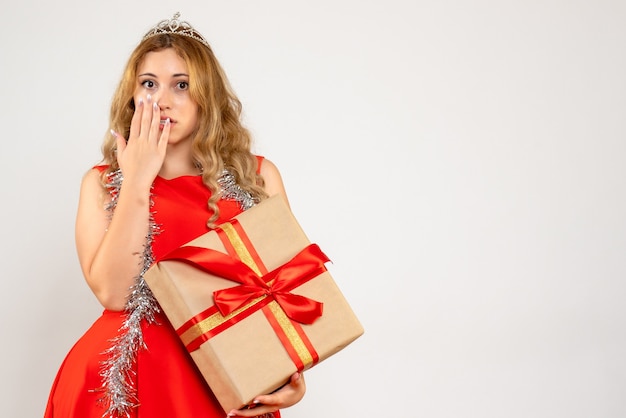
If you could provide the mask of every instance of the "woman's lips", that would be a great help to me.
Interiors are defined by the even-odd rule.
[[[159,129],[163,129],[167,121],[167,118],[165,119],[160,120]],[[170,119],[170,125],[173,126],[176,122]]]

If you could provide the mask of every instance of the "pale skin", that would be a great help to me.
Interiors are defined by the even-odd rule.
[[[134,94],[136,110],[131,123],[130,135],[127,139],[116,133],[118,162],[124,177],[114,215],[111,219],[104,206],[110,198],[102,186],[99,171],[91,170],[84,176],[81,187],[76,224],[76,243],[79,260],[85,278],[92,291],[105,309],[118,311],[124,309],[127,295],[137,273],[148,225],[150,188],[157,175],[168,179],[186,175],[200,174],[191,159],[191,134],[198,123],[197,104],[191,99],[188,89],[189,77],[185,61],[177,55],[172,48],[149,53],[139,65],[137,85]],[[300,373],[295,373],[287,384],[273,394],[257,396],[254,401],[256,408],[229,411],[228,416],[252,417],[291,406],[301,400],[306,390],[304,379]],[[286,193],[279,171],[271,161],[265,159],[260,169],[265,181],[265,190],[270,196],[281,195],[287,201]]]

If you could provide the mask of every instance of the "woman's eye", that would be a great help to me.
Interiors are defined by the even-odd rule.
[[[141,83],[145,88],[152,89],[155,85],[155,83],[151,80],[146,80]]]
[[[178,83],[177,86],[180,90],[184,90],[188,89],[189,85],[188,82],[182,81]]]

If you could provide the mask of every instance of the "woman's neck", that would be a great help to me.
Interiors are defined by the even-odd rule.
[[[166,179],[169,179],[187,175],[201,175],[201,169],[194,164],[193,161],[190,147],[184,147],[168,146],[166,155],[162,166],[159,172],[159,176]]]

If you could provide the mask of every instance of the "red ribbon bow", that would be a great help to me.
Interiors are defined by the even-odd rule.
[[[240,283],[240,285],[215,291],[214,296],[215,304],[222,315],[226,316],[255,299],[262,296],[266,296],[276,300],[288,317],[300,323],[311,324],[322,315],[323,304],[307,297],[291,293],[290,291],[326,271],[324,263],[330,261],[316,244],[310,244],[289,261],[281,266],[261,277],[245,264],[239,260],[220,252],[202,247],[186,246],[177,248],[159,261],[173,260],[187,263],[208,273]]]

